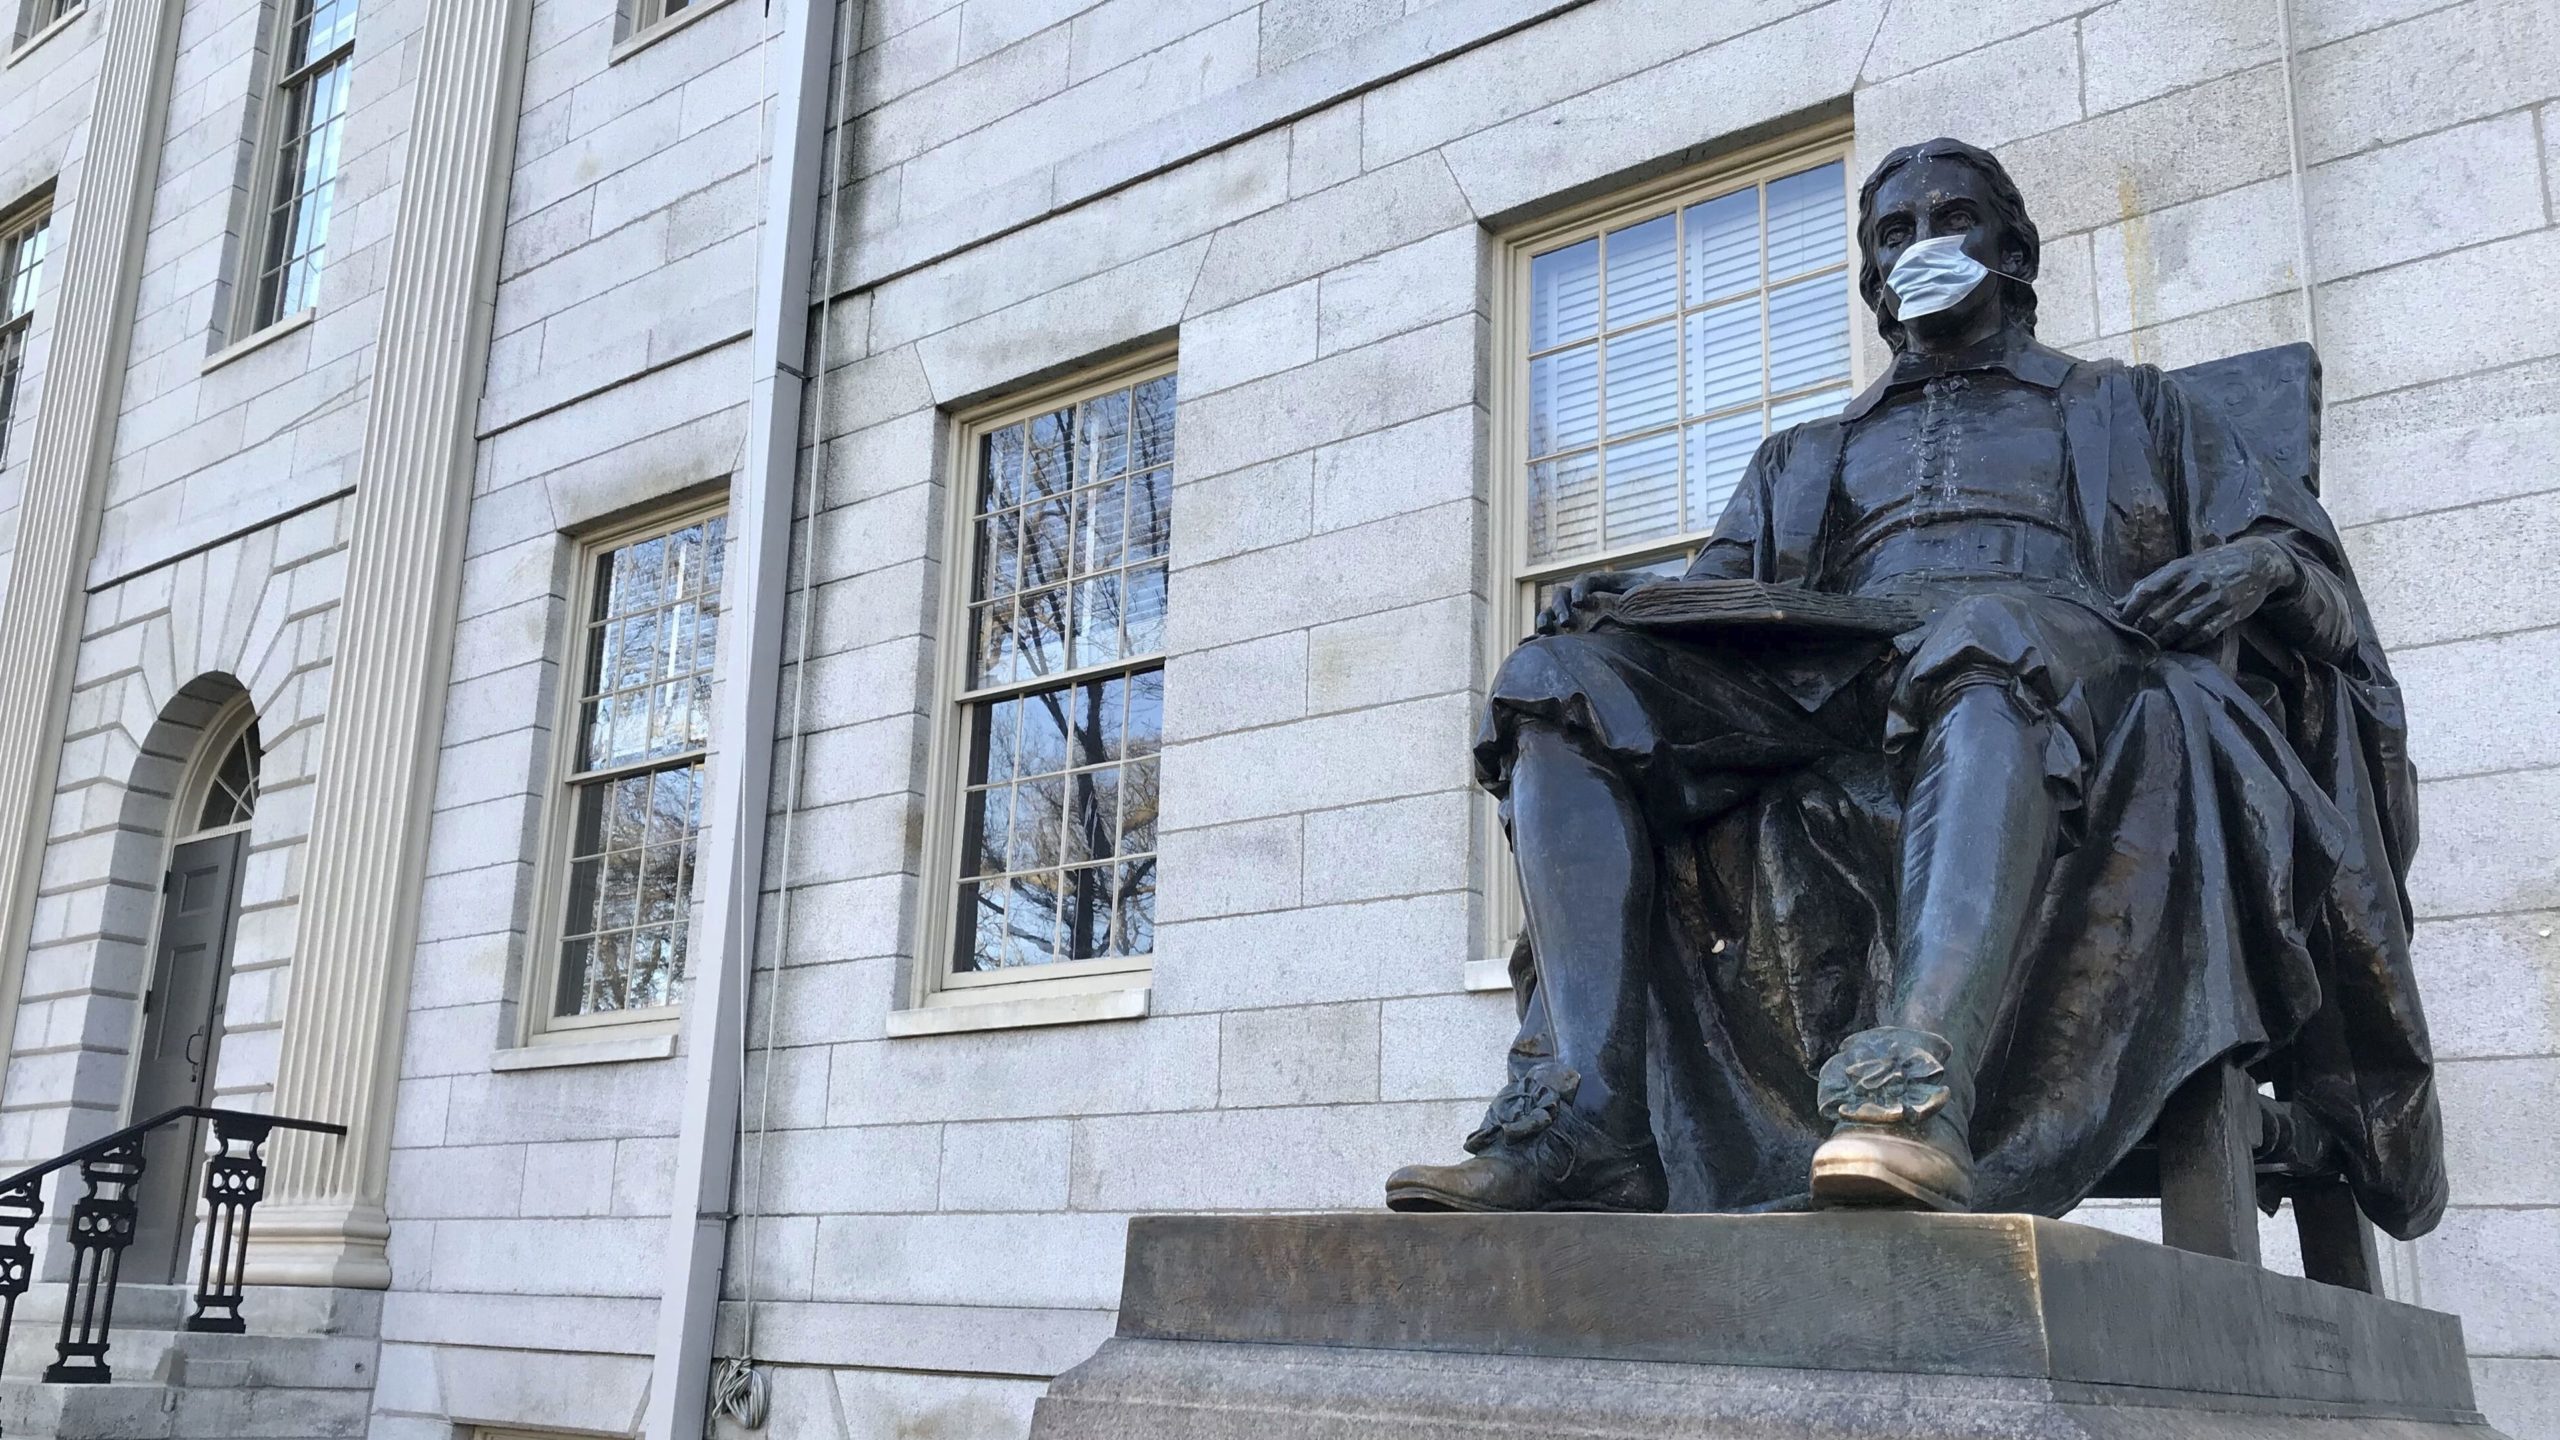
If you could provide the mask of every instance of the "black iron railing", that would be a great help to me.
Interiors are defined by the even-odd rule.
[[[191,1332],[241,1333],[244,1266],[252,1212],[263,1195],[267,1168],[262,1147],[276,1128],[345,1136],[341,1125],[217,1108],[180,1107],[123,1129],[0,1181],[0,1338],[0,1353],[5,1353],[19,1301],[33,1285],[35,1258],[29,1234],[43,1218],[42,1182],[56,1172],[77,1164],[85,1189],[73,1206],[67,1238],[73,1252],[55,1361],[42,1375],[47,1382],[102,1384],[113,1379],[107,1360],[122,1253],[136,1238],[147,1135],[168,1124],[198,1119],[212,1121],[216,1150],[205,1159],[202,1195],[207,1205],[193,1312],[182,1323]]]

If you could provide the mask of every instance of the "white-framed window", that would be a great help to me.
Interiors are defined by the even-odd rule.
[[[240,313],[232,337],[248,336],[315,307],[324,271],[352,77],[359,0],[277,0],[276,30],[268,61],[272,76],[251,183]]]
[[[21,6],[13,38],[18,42],[30,40],[54,25],[86,8],[86,0],[25,0]]]
[[[1586,206],[1505,238],[1506,278],[1498,324],[1497,500],[1490,529],[1495,578],[1485,653],[1497,665],[1526,634],[1550,589],[1592,569],[1681,571],[1711,531],[1764,436],[1841,408],[1861,383],[1852,185],[1845,128],[1783,142]],[[1488,950],[1506,953],[1521,921],[1506,843],[1487,803],[1479,839],[1489,863]]]
[[[718,508],[697,507],[617,529],[584,542],[579,557],[555,789],[546,850],[546,894],[529,988],[537,1032],[670,1017],[683,996],[713,710],[726,520]]]
[[[931,763],[918,1000],[928,1003],[1019,996],[1026,981],[1085,989],[1146,972],[1154,947],[1164,654],[1176,377],[1171,354],[1163,354],[962,419],[955,453],[942,646]]]
[[[701,8],[712,0],[628,0],[625,36],[638,34],[695,9]]]
[[[41,288],[50,235],[50,206],[40,206],[0,221],[0,466],[7,463],[34,309]]]

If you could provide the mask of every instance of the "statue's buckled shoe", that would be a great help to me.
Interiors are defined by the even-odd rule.
[[[1482,1126],[1465,1141],[1471,1158],[1452,1165],[1407,1165],[1386,1182],[1388,1208],[1410,1212],[1596,1211],[1658,1213],[1668,1204],[1668,1187],[1657,1147],[1649,1132],[1639,1140],[1621,1140],[1571,1104],[1580,1080],[1571,1069],[1546,1064],[1517,1077],[1496,1097]]]
[[[1450,1165],[1411,1165],[1396,1171],[1387,1182],[1386,1199],[1389,1209],[1406,1212],[1500,1212],[1579,1211],[1660,1213],[1667,1204],[1667,1186],[1655,1146],[1650,1143],[1601,1160],[1581,1157],[1571,1174],[1561,1179],[1551,1177],[1539,1160],[1516,1150],[1496,1149]]]
[[[1948,1070],[1948,1041],[1934,1034],[1885,1026],[1852,1036],[1822,1070],[1819,1112],[1836,1123],[1835,1131],[1813,1154],[1810,1181],[1813,1200],[1825,1206],[1878,1206],[1959,1211],[1971,1209],[1975,1166],[1966,1133],[1971,1086]]]

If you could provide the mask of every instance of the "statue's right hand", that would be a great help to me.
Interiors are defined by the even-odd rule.
[[[1660,577],[1645,572],[1594,571],[1577,576],[1557,588],[1542,607],[1536,622],[1536,632],[1542,635],[1565,633],[1575,628],[1578,614],[1597,597],[1624,593]]]

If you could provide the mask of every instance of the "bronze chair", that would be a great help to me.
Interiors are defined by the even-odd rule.
[[[2159,1199],[2163,1242],[2175,1248],[2256,1264],[2261,1260],[2257,1214],[2289,1199],[2293,1208],[2307,1278],[2377,1294],[2381,1293],[2376,1237],[2345,1182],[2316,1163],[2321,1141],[2311,1122],[2280,1095],[2265,1096],[2243,1066],[2224,1060],[2195,1075],[2165,1106],[2152,1137],[2099,1186],[2097,1197]],[[2188,394],[2221,409],[2257,457],[2317,492],[2321,397],[2319,359],[2308,344],[2293,344],[2223,359],[2173,372]]]

